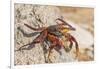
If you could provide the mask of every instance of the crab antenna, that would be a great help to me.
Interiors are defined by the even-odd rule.
[[[76,30],[76,29],[66,22],[62,19],[58,18],[55,20],[60,20],[62,23],[62,25],[66,25],[70,27],[71,30]]]

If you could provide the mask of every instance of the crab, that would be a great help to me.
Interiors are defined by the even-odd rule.
[[[50,42],[50,45],[48,49],[49,54],[48,52],[48,57],[50,60],[50,55],[52,50],[55,49],[59,52],[59,51],[62,47],[65,51],[68,51],[65,46],[64,43],[64,42],[65,41],[61,40],[61,36],[64,36],[66,39],[67,42],[68,40],[70,44],[69,45],[70,50],[69,51],[72,49],[73,43],[75,43],[76,53],[76,58],[78,56],[79,50],[78,43],[74,37],[69,33],[67,32],[71,31],[75,31],[76,29],[62,19],[61,18],[57,18],[56,21],[61,21],[59,22],[55,22],[58,24],[54,25],[51,25],[47,27],[34,28],[28,25],[29,24],[24,24],[25,26],[37,32],[39,32],[39,34],[32,42],[25,45],[19,48],[18,50],[23,50],[25,46],[29,46],[28,45],[30,46],[27,48],[32,48],[35,44],[40,43],[44,43],[45,41],[48,45],[48,42]]]

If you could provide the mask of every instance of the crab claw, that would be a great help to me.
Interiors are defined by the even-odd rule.
[[[71,41],[70,48],[72,48],[73,42],[75,43],[76,53],[76,57],[80,56],[79,55],[79,48],[77,40],[71,35],[69,33],[70,38],[69,39],[70,43]]]

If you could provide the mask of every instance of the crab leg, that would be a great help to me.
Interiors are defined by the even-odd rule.
[[[68,52],[72,49],[73,43],[71,39],[70,39],[67,40],[70,42],[69,48],[71,49],[67,50],[66,49],[64,50]]]
[[[76,40],[73,36],[68,33],[67,34],[63,32],[60,32],[68,39],[66,40],[70,41],[70,49],[71,49],[73,45],[73,41],[75,43],[76,51],[76,57],[77,57],[79,53],[79,49],[78,44]]]
[[[78,44],[76,40],[72,35],[68,34],[67,33],[68,37],[68,38],[70,42],[70,48],[72,48],[73,42],[75,43],[76,51],[76,57],[78,57],[79,51],[79,49]],[[66,38],[66,34],[64,34],[65,36]]]
[[[69,24],[63,20],[59,18],[57,19],[55,19],[61,21],[62,23],[61,24],[57,23],[57,24],[63,26],[61,25],[65,25],[70,26],[68,27],[72,30],[74,30],[76,29]]]
[[[64,47],[62,41],[57,38],[56,36],[49,34],[48,35],[48,40],[53,43],[52,44],[49,48],[49,51],[48,58],[50,62],[50,57],[52,49],[56,48],[54,47],[59,47],[59,48]],[[59,50],[60,49],[58,49],[58,50]],[[59,53],[60,53],[60,52],[59,51]]]
[[[22,50],[25,49],[30,50],[34,45],[34,44],[38,43],[42,43],[45,39],[47,35],[47,31],[46,30],[44,31],[39,35],[41,36],[36,37],[32,42],[25,45],[19,48],[18,50]],[[23,48],[26,46],[29,45],[29,47],[27,48]]]
[[[33,30],[38,31],[42,31],[46,28],[44,27],[40,28],[36,29],[38,28],[34,28],[28,25],[29,24],[24,24],[24,25]]]
[[[76,57],[78,57],[79,53],[79,49],[78,44],[75,38],[71,35],[69,36],[71,36],[71,40],[75,43],[76,49]]]
[[[26,37],[32,37],[40,33],[40,32],[28,33],[19,27],[17,29],[22,32],[22,34]]]
[[[55,44],[52,44],[49,48],[48,58],[50,62],[50,57],[52,49],[55,47]]]

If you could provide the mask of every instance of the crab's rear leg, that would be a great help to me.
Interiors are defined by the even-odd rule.
[[[47,37],[47,30],[44,30],[43,32],[40,33],[40,35],[34,39],[31,43],[28,43],[28,44],[24,45],[18,49],[19,52],[20,50],[29,50],[33,48],[35,44],[37,44],[37,43],[42,43],[45,39]],[[28,46],[27,48],[24,48],[25,47]],[[28,45],[29,45],[29,46]]]
[[[29,24],[23,24],[26,26],[31,29],[35,31],[42,31],[46,28],[45,27],[39,28],[34,28],[28,25]]]

